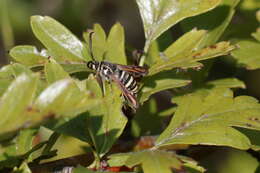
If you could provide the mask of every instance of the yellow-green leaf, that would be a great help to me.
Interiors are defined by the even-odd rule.
[[[63,79],[68,78],[70,77],[68,73],[64,71],[64,70],[61,65],[58,64],[55,60],[51,58],[49,61],[49,62],[46,63],[44,67],[45,75],[48,82],[50,84],[56,81]]]
[[[86,124],[89,134],[96,149],[98,154],[102,156],[107,153],[112,146],[116,140],[121,134],[127,122],[127,118],[125,116],[122,111],[122,101],[120,97],[121,92],[115,85],[111,85],[105,84],[105,95],[102,99],[100,104],[93,108],[89,111]],[[97,94],[101,91],[98,91],[98,93]]]
[[[258,173],[258,171],[256,171],[259,166],[259,161],[249,153],[245,151],[238,150],[229,148],[225,148],[223,149],[219,149],[214,151],[204,162],[204,164],[207,164],[207,172],[228,173],[236,173],[240,172],[247,173]]]
[[[85,59],[84,54],[86,50],[86,49],[78,38],[71,33],[67,28],[52,18],[47,16],[43,17],[44,16],[32,16],[31,19],[31,26],[33,31],[35,35],[43,44],[48,50],[52,56],[59,61],[63,61],[67,60],[72,61],[81,61]]]
[[[236,78],[224,78],[222,79],[221,79],[210,81],[206,83],[206,86],[210,86],[227,88],[246,88],[246,86],[244,82]]]
[[[0,110],[0,114],[1,118],[0,123],[0,133],[2,134],[16,130],[26,125],[26,123],[31,123],[36,120],[40,118],[39,117],[31,116],[27,115],[26,112],[32,104],[34,98],[37,85],[38,77],[34,75],[30,75],[22,74],[16,78],[8,88],[6,92],[4,94],[1,99]]]
[[[177,171],[183,170],[182,166],[182,162],[178,159],[176,155],[170,152],[163,151],[159,150],[144,150],[144,151],[129,153],[115,154],[108,157],[112,160],[109,160],[109,164],[112,166],[121,166],[122,164],[128,166],[126,167],[131,167],[142,164],[141,165],[144,173],[172,173],[171,168],[172,168]]]
[[[104,59],[110,62],[120,64],[124,64],[124,66],[127,62],[126,56],[125,53],[125,42],[124,29],[120,23],[116,23],[111,29],[108,36],[107,41],[107,52]]]
[[[35,102],[34,106],[36,110],[39,110],[40,114],[46,116],[53,116],[57,117],[62,116],[74,116],[87,110],[98,103],[98,99],[93,98],[92,99],[91,92],[85,91],[81,91],[79,87],[77,85],[73,80],[68,78],[69,79],[64,79],[57,81],[50,85],[39,95]]]
[[[28,45],[24,45],[22,46],[17,46],[11,49],[9,53],[15,60],[25,65],[31,66],[35,66],[44,64],[48,59],[48,54],[46,50],[42,50],[41,52],[38,51],[36,47]]]
[[[238,43],[238,49],[232,52],[231,55],[237,60],[238,64],[242,64],[241,65],[246,67],[247,69],[252,70],[260,68],[260,42],[252,41],[242,41]]]
[[[159,137],[156,142],[156,147],[168,146],[174,144],[193,144],[216,145],[222,145],[242,149],[247,149],[251,147],[250,140],[243,134],[232,127],[234,126],[256,130],[260,130],[260,106],[257,100],[248,96],[240,96],[234,98],[231,90],[224,88],[214,88],[216,89],[209,90],[207,95],[204,92],[204,95],[197,93],[188,94],[178,99],[177,104],[179,105],[169,125],[163,133]]]
[[[209,46],[216,43],[219,39],[229,24],[235,12],[235,8],[240,0],[222,0],[222,2],[214,9],[206,13],[186,19],[181,22],[181,25],[184,30],[185,31],[189,31],[195,27],[199,29],[207,30],[206,36],[202,40],[199,45],[200,48],[207,46]]]
[[[180,1],[174,0],[136,0],[137,2],[142,19],[144,27],[145,34],[147,41],[146,45],[148,45],[165,31],[178,22],[185,18],[197,15],[203,13],[212,9],[218,5],[222,0],[184,0]]]
[[[94,24],[94,26],[93,30],[94,34],[92,36],[92,51],[94,58],[94,59],[99,61],[103,60],[105,52],[107,51],[107,47],[106,34],[101,25],[99,24]],[[88,46],[88,53],[90,57],[90,53],[89,42],[90,36],[89,34],[91,31],[87,32],[85,32],[84,31],[83,36]]]
[[[141,89],[139,99],[141,103],[142,103],[149,99],[150,96],[158,92],[169,89],[180,87],[184,86],[190,83],[191,81],[181,77],[179,74],[179,76],[174,72],[166,71],[168,72],[164,72],[160,73],[150,76],[146,77],[143,81],[142,91]]]
[[[207,32],[204,30],[200,30],[194,29],[185,34],[176,41],[169,46],[164,52],[165,56],[168,57],[174,57],[178,55],[183,54],[183,56],[188,56],[192,51],[196,50],[201,41],[205,36]]]
[[[193,67],[195,62],[196,64],[194,65],[201,65],[196,62],[199,61],[217,57],[220,56],[228,54],[229,52],[235,48],[235,47],[229,44],[229,42],[220,42],[218,43],[202,49],[196,50],[186,54],[185,53],[181,54],[178,54],[171,57],[166,57],[162,59],[152,66],[149,70],[149,75],[151,75],[162,71],[169,70],[175,68],[182,68]]]

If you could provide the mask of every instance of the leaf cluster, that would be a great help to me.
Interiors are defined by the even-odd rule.
[[[259,69],[259,50],[260,32],[253,33],[254,41],[239,41],[237,46],[227,41],[218,41],[233,17],[238,0],[185,0],[181,1],[169,0],[136,0],[142,19],[146,40],[144,46],[144,54],[140,60],[139,66],[147,65],[150,73],[141,80],[138,100],[142,105],[130,122],[123,111],[127,106],[120,90],[115,83],[106,82],[102,91],[94,75],[86,65],[91,60],[89,37],[90,31],[83,32],[83,42],[75,36],[64,26],[53,18],[46,16],[31,16],[31,30],[44,47],[41,51],[32,45],[24,45],[16,46],[9,51],[15,62],[2,67],[0,71],[0,138],[1,144],[0,169],[10,169],[17,172],[30,173],[32,167],[47,159],[57,159],[64,158],[54,146],[57,145],[64,150],[72,150],[72,146],[83,146],[85,152],[93,153],[94,158],[89,162],[88,168],[78,167],[72,172],[99,172],[104,170],[109,171],[118,168],[115,172],[124,171],[151,173],[187,172],[205,172],[205,168],[199,166],[197,162],[191,158],[175,152],[179,147],[185,149],[191,145],[227,146],[242,150],[252,149],[259,150],[259,143],[248,133],[242,130],[248,129],[259,135],[260,125],[260,105],[255,98],[248,96],[235,96],[232,88],[245,88],[245,84],[236,78],[224,78],[210,81],[206,80],[210,68],[216,57],[230,54],[248,69]],[[96,60],[126,65],[128,61],[125,51],[125,40],[124,29],[121,24],[115,23],[107,36],[102,26],[96,23],[93,27],[94,34],[92,43],[93,53]],[[113,146],[119,141],[119,137],[127,131],[127,124],[131,124],[131,130],[132,136],[137,137],[148,135],[157,135],[148,146],[128,149],[126,153],[113,152]],[[160,39],[169,29],[180,21],[185,33],[175,41],[170,43],[165,50],[160,50]],[[150,96],[165,90],[169,91],[172,104],[170,108],[161,111],[157,110],[157,101]],[[165,129],[162,128],[163,121],[167,118],[171,120]],[[73,144],[68,141],[73,139]],[[193,83],[197,84],[190,88]]]

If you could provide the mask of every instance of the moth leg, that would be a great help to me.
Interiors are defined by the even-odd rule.
[[[109,82],[110,92],[114,92],[113,91],[112,81],[110,79]]]
[[[105,80],[101,77],[102,85],[103,96],[107,95],[106,94]]]

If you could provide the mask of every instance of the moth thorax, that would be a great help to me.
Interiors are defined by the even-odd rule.
[[[113,71],[108,65],[102,64],[101,69],[102,74],[106,76],[110,75],[114,72]]]

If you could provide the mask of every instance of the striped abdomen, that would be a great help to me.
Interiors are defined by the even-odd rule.
[[[136,81],[132,75],[125,71],[121,70],[119,70],[118,73],[118,77],[120,81],[125,87],[127,90],[133,93],[137,93],[138,89],[138,86]]]

